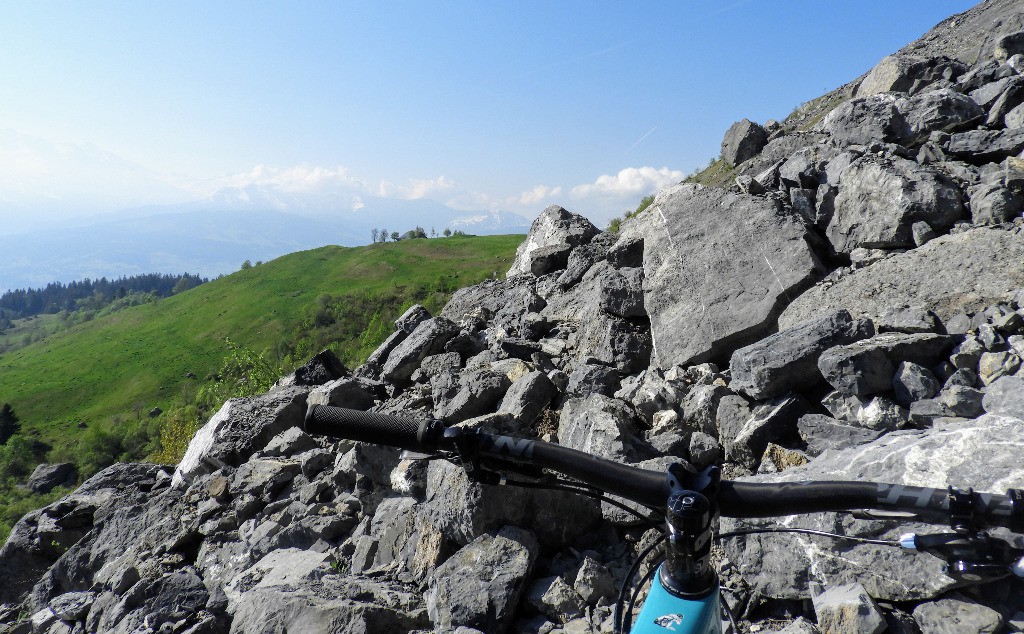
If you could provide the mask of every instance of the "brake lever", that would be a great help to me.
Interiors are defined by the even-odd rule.
[[[973,583],[984,583],[1004,578],[1013,575],[1024,579],[1024,550],[1016,548],[1004,539],[991,536],[986,532],[962,533],[953,532],[922,535],[908,533],[900,537],[900,544],[903,548],[931,554],[940,557],[946,562],[945,574],[957,581]]]

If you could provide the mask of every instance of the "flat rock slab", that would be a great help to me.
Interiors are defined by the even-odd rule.
[[[637,228],[644,236],[644,303],[650,318],[655,351],[654,364],[665,369],[725,356],[771,332],[779,312],[821,273],[820,264],[808,241],[808,231],[800,219],[783,214],[772,200],[691,184],[681,184],[661,191]]]
[[[896,431],[860,447],[837,451],[827,450],[808,464],[775,474],[754,476],[743,480],[757,482],[791,482],[821,480],[884,482],[944,489],[951,485],[989,492],[1024,486],[1024,467],[1018,459],[1024,449],[1024,420],[988,414],[974,420],[938,420],[932,430]],[[853,582],[861,583],[872,598],[887,600],[918,600],[939,597],[955,584],[942,573],[943,562],[935,557],[883,546],[849,543],[801,535],[779,535],[724,539],[726,554],[757,593],[776,598],[807,598],[811,581],[830,587]],[[895,540],[904,532],[935,532],[935,526],[912,523],[897,524],[859,521],[835,512],[765,520],[721,518],[723,533],[742,526],[777,524]]]
[[[827,315],[845,307],[856,317],[877,318],[899,306],[930,310],[944,321],[959,312],[975,312],[987,306],[1010,301],[1016,291],[1024,287],[1024,234],[1000,229],[978,228],[961,233],[940,237],[919,248],[886,259],[843,276],[837,281],[818,284],[793,301],[779,318],[779,328],[789,328],[813,318]]]

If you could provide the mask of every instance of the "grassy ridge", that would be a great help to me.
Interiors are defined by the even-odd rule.
[[[321,295],[344,296],[388,294],[415,297],[440,285],[454,288],[469,285],[507,270],[523,235],[410,240],[351,248],[333,246],[292,254],[211,282],[159,302],[133,307],[87,322],[0,357],[0,401],[12,404],[25,431],[56,448],[71,449],[80,430],[78,423],[110,425],[114,417],[133,419],[157,406],[165,409],[176,401],[187,383],[186,372],[201,378],[217,371],[225,354],[225,337],[254,350],[273,350],[281,341],[290,340]]]

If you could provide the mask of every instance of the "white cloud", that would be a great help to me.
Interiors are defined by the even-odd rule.
[[[530,190],[522,193],[514,202],[520,205],[534,205],[542,201],[559,195],[562,189],[560,186],[550,187],[543,185],[538,185]]]
[[[601,175],[591,184],[584,184],[573,187],[571,194],[578,198],[586,198],[594,196],[618,196],[646,194],[682,180],[685,176],[684,172],[663,167],[659,169],[645,166],[624,168],[614,175]]]
[[[239,173],[218,178],[211,183],[214,189],[229,187],[240,188],[254,186],[274,187],[287,192],[307,192],[340,187],[363,189],[365,184],[352,176],[347,168],[339,166],[333,168],[303,164],[287,168],[280,168],[258,165],[248,172]]]
[[[427,197],[434,194],[451,190],[455,188],[455,183],[443,175],[433,179],[409,179],[407,184],[400,185],[384,180],[380,181],[377,190],[376,195],[383,197],[389,197],[409,199],[417,199]]]

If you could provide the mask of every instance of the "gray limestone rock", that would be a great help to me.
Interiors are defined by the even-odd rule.
[[[826,317],[806,322],[767,337],[756,343],[733,352],[730,364],[731,377],[730,388],[743,393],[752,398],[761,400],[781,395],[788,391],[812,388],[823,380],[817,366],[818,357],[826,350],[837,345],[846,344],[873,336],[874,328],[870,321],[853,319],[849,312],[844,309]]]
[[[620,374],[616,369],[603,365],[583,363],[577,366],[569,376],[565,392],[568,396],[583,397],[593,394],[598,394],[611,397],[619,388],[620,382]]]
[[[1024,129],[1016,128],[1000,130],[975,130],[953,134],[948,142],[947,149],[949,153],[962,159],[979,165],[990,162],[1001,161],[1007,157],[1019,154],[1024,148]]]
[[[1017,129],[1024,128],[1024,103],[1023,103],[1011,109],[1004,115],[1004,126],[1008,129]]]
[[[1022,197],[1016,194],[999,182],[984,182],[969,188],[969,192],[972,223],[976,225],[993,225],[1007,222],[1020,214],[1022,207]]]
[[[584,556],[573,583],[573,588],[580,597],[589,605],[595,605],[602,599],[608,602],[612,601],[616,595],[617,589],[614,578],[609,570],[603,565],[589,556]]]
[[[890,249],[915,246],[912,230],[914,223],[924,221],[936,231],[944,231],[965,216],[964,202],[958,186],[934,169],[899,157],[883,158],[867,155],[856,160],[842,172],[840,189],[834,203],[834,211],[826,233],[837,252],[848,253],[858,247]]]
[[[695,430],[703,432],[717,438],[718,430],[716,419],[719,405],[722,398],[733,393],[726,386],[711,384],[697,385],[688,390],[682,402],[682,408],[683,420],[685,424]]]
[[[606,312],[618,317],[625,318],[641,317],[645,316],[643,293],[643,268],[628,268],[611,269],[599,279],[599,307]]]
[[[886,259],[866,268],[849,273],[831,284],[819,284],[794,300],[779,318],[779,328],[787,328],[817,316],[823,316],[845,307],[856,317],[874,318],[898,306],[908,306],[931,311],[943,321],[960,312],[973,313],[987,306],[1011,299],[1018,289],[1024,287],[1024,269],[1018,265],[1024,258],[1024,234],[988,228],[977,228],[962,233],[940,237],[919,248]]]
[[[352,374],[331,350],[327,349],[316,354],[306,363],[295,370],[291,378],[295,385],[318,386]],[[284,378],[279,384],[288,381]]]
[[[319,446],[314,438],[298,428],[290,428],[275,436],[267,445],[263,450],[262,455],[267,456],[288,456],[300,454],[309,450],[317,448]]]
[[[986,413],[1003,416],[1009,416],[1024,419],[1024,378],[1016,376],[1005,376],[998,379],[987,386],[983,399],[983,407]]]
[[[512,487],[487,486],[470,481],[463,468],[443,461],[430,461],[428,470],[424,508],[427,519],[449,540],[464,545],[490,531],[495,531],[508,524],[530,529],[543,545],[557,547],[570,543],[587,532],[600,516],[600,505],[592,499],[566,492]]]
[[[971,386],[955,385],[946,385],[935,399],[951,411],[953,416],[972,418],[982,415],[985,411],[983,405],[984,392]]]
[[[414,586],[386,580],[368,579],[343,575],[327,575],[298,585],[287,583],[259,584],[243,594],[232,606],[231,633],[308,632],[344,632],[354,634],[411,631],[428,627],[430,623],[426,611],[422,606],[422,593]]]
[[[879,634],[887,628],[885,618],[875,602],[860,584],[855,583],[833,587],[820,594],[813,597],[813,603],[819,626],[824,632],[840,634]]]
[[[913,401],[931,398],[937,394],[941,386],[930,370],[918,364],[910,362],[900,362],[892,379],[892,385],[898,404],[908,408]]]
[[[255,451],[264,447],[276,435],[289,428],[301,426],[305,416],[307,390],[299,387],[274,388],[265,395],[228,400],[193,437],[185,454],[175,471],[173,485],[182,490],[197,476],[210,473],[224,466],[236,466],[241,464]]]
[[[940,488],[973,486],[976,490],[999,490],[1024,484],[1024,471],[1018,457],[1024,446],[1019,419],[988,414],[975,420],[937,420],[933,429],[896,431],[885,435],[872,442],[851,449],[827,451],[805,466],[793,468],[778,474],[751,477],[751,481],[853,480],[898,483]],[[726,555],[736,566],[755,592],[777,598],[807,597],[809,583],[820,583],[827,587],[859,581],[872,597],[885,600],[917,600],[937,597],[955,585],[942,571],[943,562],[931,556],[872,545],[845,545],[839,549],[835,541],[809,537],[784,537],[753,536],[724,540]],[[796,516],[784,521],[788,526],[821,529],[874,538],[897,539],[903,532],[930,532],[928,525],[861,522],[836,514]],[[723,533],[738,525],[769,525],[776,521],[722,519]]]
[[[441,312],[440,316],[462,325],[465,329],[476,332],[487,326],[491,329],[500,328],[512,333],[519,332],[524,318],[531,313],[538,313],[545,307],[546,301],[537,294],[537,280],[533,276],[521,275],[501,280],[488,280],[474,286],[465,287],[457,290]]]
[[[509,277],[526,274],[536,276],[545,274],[566,266],[570,249],[589,243],[600,231],[584,217],[572,213],[556,205],[552,205],[544,210],[534,221],[525,241],[517,250],[516,257],[507,274]],[[551,258],[554,252],[564,253],[564,257]]]
[[[394,323],[396,330],[400,330],[410,334],[414,331],[419,324],[432,317],[428,310],[419,304],[414,304],[407,309]]]
[[[651,322],[655,364],[662,368],[697,363],[723,356],[770,333],[779,310],[820,273],[820,263],[809,245],[807,227],[794,217],[783,215],[775,204],[765,199],[684,183],[661,191],[644,217],[649,218],[643,228],[645,306]],[[699,250],[686,246],[694,244],[703,245]]]
[[[689,461],[695,468],[700,469],[712,464],[719,462],[723,456],[723,451],[721,445],[715,437],[700,431],[694,431],[690,437],[688,449]]]
[[[868,429],[880,431],[889,431],[904,426],[910,416],[908,410],[897,403],[883,396],[875,396],[857,410],[855,417],[855,423]],[[917,403],[926,402],[922,400]]]
[[[1024,31],[1018,31],[1001,36],[996,42],[993,51],[993,56],[996,60],[1005,61],[1017,54],[1024,53]]]
[[[669,410],[673,410],[678,407],[686,392],[683,384],[677,381],[668,381],[660,370],[653,369],[642,372],[627,383],[623,383],[622,388],[613,395],[627,401],[633,405],[639,415],[648,423],[652,423],[656,413]]]
[[[459,422],[494,411],[505,395],[511,383],[507,375],[487,368],[467,370],[458,375],[458,385],[451,398],[435,403],[434,415],[450,424]]]
[[[841,346],[837,346],[823,353],[818,360],[818,368],[827,381],[838,391],[845,395],[861,395],[882,392],[892,388],[893,377],[900,362],[909,361],[929,368],[945,355],[954,343],[948,336],[932,334],[883,333],[872,338]]]
[[[981,355],[978,364],[978,376],[981,382],[986,386],[1003,377],[1013,375],[1021,366],[1021,360],[1016,354],[1006,351],[998,352],[986,352]]]
[[[466,626],[497,633],[506,631],[514,616],[519,600],[539,553],[539,546],[535,537],[528,531],[511,526],[506,526],[497,531],[482,535],[459,550],[435,570],[429,579],[425,599],[430,620],[436,628],[445,629]]]
[[[498,408],[498,412],[506,412],[513,416],[517,426],[526,427],[531,425],[557,394],[558,390],[545,373],[540,371],[533,371],[521,377],[512,384],[504,396]]]
[[[570,288],[579,282],[591,267],[606,257],[608,250],[608,246],[605,240],[596,238],[589,243],[575,248],[569,254],[565,270],[558,276],[557,283],[564,288]]]
[[[34,493],[41,494],[49,493],[53,489],[59,486],[68,486],[75,483],[77,476],[77,467],[72,463],[44,463],[36,466],[26,483],[27,488]]]
[[[879,63],[868,72],[857,87],[856,94],[863,97],[889,92],[908,92],[915,83],[925,75],[928,67],[928,59],[906,54],[896,54],[884,57]]]
[[[731,125],[723,139],[721,146],[721,153],[722,159],[731,165],[737,165],[759,154],[768,141],[768,135],[763,127],[746,119],[744,119]]]
[[[310,392],[306,402],[311,405],[319,404],[365,411],[374,405],[374,396],[368,389],[364,381],[357,378],[348,377],[338,379],[317,387]]]
[[[375,378],[379,377],[380,371],[386,361],[393,350],[403,341],[409,336],[404,330],[399,330],[390,334],[367,359],[367,361],[356,369],[356,374],[371,378]]]
[[[882,431],[848,424],[827,416],[818,414],[806,414],[799,419],[797,425],[800,436],[807,446],[807,453],[812,456],[817,456],[831,449],[836,450],[854,447],[874,440],[881,435]]]
[[[635,462],[648,457],[642,443],[636,435],[637,431],[634,415],[631,408],[622,401],[597,394],[592,394],[581,399],[571,399],[563,404],[559,421],[558,436],[561,445],[620,462]]]
[[[865,97],[857,97],[842,103],[834,109],[819,123],[816,129],[830,134],[832,138],[845,145],[857,144],[868,145],[878,142],[904,143],[911,139],[911,129],[902,113],[907,105],[906,97],[890,93],[881,93]]]
[[[924,634],[993,634],[999,631],[1003,624],[1003,616],[997,611],[959,594],[954,594],[935,601],[922,603],[913,610],[914,619]]]
[[[412,333],[390,353],[381,371],[381,378],[388,382],[401,385],[407,383],[425,357],[443,352],[445,344],[459,333],[459,327],[451,321],[441,316],[420,322]]]
[[[906,121],[910,128],[911,137],[920,140],[926,139],[932,132],[956,132],[979,120],[985,116],[985,110],[968,96],[947,88],[918,94],[910,98],[904,109]]]
[[[560,575],[538,579],[527,588],[526,599],[527,603],[546,616],[557,622],[564,623],[583,614],[586,604],[582,597]]]
[[[799,395],[777,398],[759,403],[751,408],[747,414],[742,403],[731,400],[742,397],[724,397],[720,403],[718,419],[720,435],[727,459],[738,463],[750,469],[755,469],[770,442],[790,442],[797,437],[797,422],[801,417],[809,412],[809,403]]]

